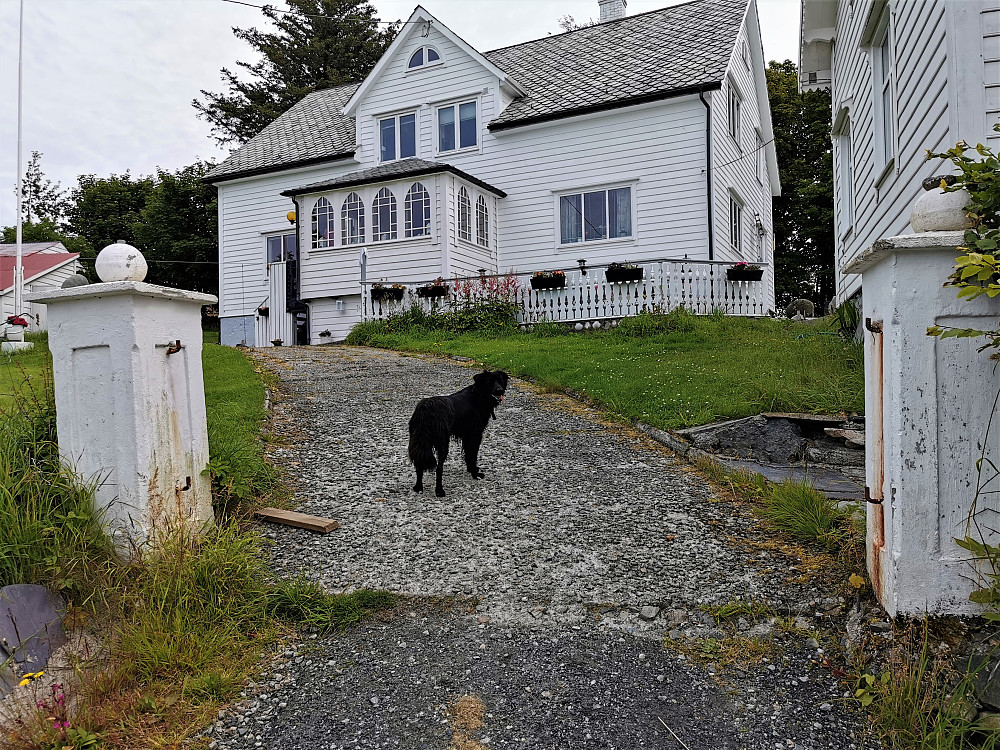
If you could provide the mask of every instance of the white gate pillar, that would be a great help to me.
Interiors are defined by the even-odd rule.
[[[214,296],[141,283],[133,280],[121,280],[30,294],[26,299],[48,305],[49,346],[52,351],[59,448],[64,461],[86,481],[98,481],[95,502],[104,524],[120,546],[143,543],[168,526],[185,525],[195,532],[213,521],[210,479],[202,473],[209,461],[202,358],[201,306],[216,303]],[[119,253],[136,249],[121,244],[107,247]],[[145,261],[140,274],[129,269],[132,278],[145,276]]]
[[[953,541],[966,536],[969,512],[976,494],[977,462],[982,456],[1000,466],[1000,417],[987,440],[988,423],[1000,380],[987,354],[976,352],[983,339],[943,339],[926,335],[929,326],[995,330],[1000,319],[1000,301],[983,296],[973,301],[957,300],[957,287],[942,285],[953,270],[963,236],[962,231],[927,231],[880,240],[845,267],[842,272],[862,274],[865,357],[866,423],[867,564],[875,592],[889,615],[970,614],[982,609],[968,600],[977,575],[967,553]],[[998,507],[993,495],[985,495],[978,506]],[[920,227],[917,203],[911,224]],[[994,517],[985,525],[999,528]]]

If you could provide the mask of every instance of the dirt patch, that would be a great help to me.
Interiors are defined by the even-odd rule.
[[[453,735],[449,750],[481,750],[485,747],[471,737],[483,728],[485,715],[485,706],[481,698],[477,695],[465,695],[454,701],[446,711],[446,716]]]

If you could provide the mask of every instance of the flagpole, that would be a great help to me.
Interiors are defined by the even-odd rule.
[[[19,27],[18,58],[17,124],[17,173],[16,206],[17,213],[16,232],[16,259],[14,277],[14,316],[21,316],[23,312],[23,269],[22,246],[22,209],[23,191],[22,138],[23,42],[23,22],[24,0],[20,0]]]

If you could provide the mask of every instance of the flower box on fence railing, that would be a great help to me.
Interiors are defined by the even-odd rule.
[[[530,280],[531,287],[535,290],[540,290],[561,289],[566,287],[566,278],[564,272],[560,271],[546,272],[539,271],[535,273]]]
[[[449,288],[447,285],[439,284],[429,284],[423,286],[417,287],[416,292],[417,296],[423,298],[439,298],[444,297],[449,293]]]
[[[621,264],[610,264],[605,270],[605,275],[606,281],[610,283],[623,282],[632,282],[644,280],[644,269],[638,266]]]
[[[750,265],[745,263],[740,263],[727,269],[726,272],[727,280],[732,281],[761,281],[763,274],[763,269],[759,267]]]
[[[373,301],[402,301],[405,289],[403,286],[394,286],[388,287],[373,285],[370,290],[370,296]]]

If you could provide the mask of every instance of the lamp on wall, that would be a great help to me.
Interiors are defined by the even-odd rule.
[[[295,211],[291,211],[287,213],[286,217],[290,224],[294,224],[296,220],[297,216]]]
[[[577,261],[582,277],[587,275],[586,263],[586,259],[578,259]]]
[[[754,220],[756,229],[758,236],[762,237],[767,233],[764,227],[759,213],[755,211],[754,214]]]

